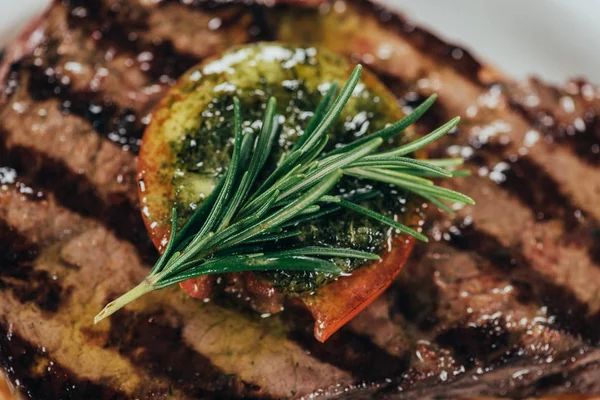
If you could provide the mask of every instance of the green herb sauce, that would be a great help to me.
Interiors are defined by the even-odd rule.
[[[268,163],[273,168],[283,154],[291,148],[303,131],[318,103],[332,82],[342,85],[349,75],[351,66],[347,60],[328,51],[312,48],[300,48],[270,43],[263,43],[236,49],[187,73],[179,87],[180,92],[190,96],[181,105],[174,96],[169,104],[172,112],[177,112],[188,103],[197,108],[198,112],[194,113],[187,109],[180,122],[184,125],[183,135],[175,135],[169,143],[172,151],[176,156],[173,176],[167,177],[175,188],[174,199],[182,220],[186,219],[220,179],[229,164],[233,143],[233,96],[241,99],[244,132],[260,130],[263,113],[269,96],[276,97],[281,130]],[[366,217],[342,210],[300,225],[301,235],[275,243],[274,247],[288,248],[304,244],[347,247],[381,254],[388,247],[394,233],[392,229]],[[329,133],[328,150],[374,132],[400,119],[403,115],[394,97],[370,77],[359,84],[337,123]],[[305,272],[262,273],[274,286],[288,293],[311,291],[330,281],[332,277],[317,273]],[[408,207],[405,193],[386,185],[377,185],[383,195],[362,204],[404,222]],[[340,194],[350,194],[372,188],[366,182],[344,177],[338,188]],[[364,264],[362,260],[334,259],[345,272],[350,272]],[[402,135],[393,145],[398,145],[409,139]]]

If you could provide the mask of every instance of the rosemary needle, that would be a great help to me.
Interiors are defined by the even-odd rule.
[[[257,180],[264,168],[278,132],[275,98],[270,98],[266,106],[261,130],[256,136],[252,133],[242,135],[241,110],[239,99],[234,98],[234,146],[229,167],[211,194],[196,210],[180,230],[177,225],[177,212],[173,208],[171,234],[164,251],[147,277],[137,286],[106,306],[95,318],[96,323],[143,295],[201,275],[248,271],[284,270],[321,272],[335,276],[342,272],[331,259],[335,257],[379,260],[378,255],[347,248],[308,246],[276,251],[263,251],[263,244],[300,234],[297,226],[310,220],[336,212],[342,208],[364,215],[420,240],[428,241],[424,234],[357,203],[363,203],[379,194],[374,192],[343,198],[329,194],[344,175],[390,184],[420,196],[445,211],[453,211],[446,202],[474,203],[468,196],[436,185],[427,178],[448,178],[467,175],[461,171],[447,170],[462,164],[462,159],[416,160],[406,156],[442,137],[458,124],[460,118],[454,118],[428,135],[389,151],[377,152],[381,145],[399,134],[423,115],[435,101],[436,95],[430,97],[405,118],[377,132],[323,154],[323,150],[328,141],[328,131],[339,116],[359,81],[362,68],[359,64],[336,98],[337,86],[332,84],[315,111],[304,132],[292,149],[284,156],[275,170],[258,186]]]

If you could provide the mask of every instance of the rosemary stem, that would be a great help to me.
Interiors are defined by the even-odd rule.
[[[462,159],[420,161],[406,156],[440,138],[456,126],[460,118],[454,119],[427,135],[389,151],[377,152],[380,146],[399,134],[422,115],[435,102],[435,94],[404,119],[381,130],[323,154],[329,139],[328,132],[339,116],[358,83],[362,67],[357,66],[336,99],[337,88],[334,83],[317,108],[313,118],[292,149],[261,184],[256,180],[266,175],[265,167],[279,131],[275,98],[269,98],[260,132],[242,132],[242,117],[239,100],[234,97],[234,145],[229,166],[225,175],[182,227],[178,229],[177,207],[173,208],[171,219],[171,235],[164,251],[147,277],[139,285],[107,305],[93,320],[98,323],[143,295],[202,275],[249,271],[267,271],[271,270],[304,271],[339,276],[342,270],[329,258],[333,257],[370,259],[377,260],[379,256],[348,248],[310,246],[287,248],[290,243],[277,243],[273,252],[269,243],[298,235],[301,229],[294,229],[301,223],[325,216],[342,208],[367,217],[423,241],[428,241],[425,235],[373,209],[358,204],[381,194],[375,190],[347,195],[333,195],[332,191],[344,175],[390,185],[425,198],[442,210],[453,212],[447,202],[474,204],[472,199],[460,193],[436,185],[426,178],[464,176],[464,171],[449,171],[444,168],[461,165]]]
[[[96,315],[94,319],[95,324],[108,317],[128,304],[140,297],[154,290],[153,284],[147,279],[145,279],[139,284],[137,286],[118,298],[106,305],[103,310]]]

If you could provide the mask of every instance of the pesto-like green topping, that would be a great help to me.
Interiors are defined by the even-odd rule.
[[[268,44],[258,44],[231,52],[199,69],[188,74],[182,92],[202,92],[206,107],[186,121],[185,137],[174,137],[170,144],[176,155],[172,183],[176,189],[175,198],[181,221],[186,220],[198,204],[198,199],[205,197],[222,176],[229,164],[233,143],[233,96],[240,98],[245,133],[259,131],[267,100],[272,96],[278,99],[277,110],[281,127],[276,144],[270,155],[266,171],[272,171],[283,154],[289,151],[304,130],[315,109],[332,82],[343,84],[349,73],[349,66],[345,59],[326,51],[313,48],[299,48]],[[346,247],[378,254],[384,251],[394,233],[390,227],[365,216],[345,210],[300,225],[302,233],[298,236],[273,243],[275,247],[288,248],[303,244]],[[399,119],[402,114],[394,98],[383,87],[364,80],[358,84],[341,117],[329,132],[328,150],[374,132]],[[262,273],[273,285],[287,292],[312,291],[332,278],[323,273],[287,271]],[[405,192],[385,184],[376,184],[376,189],[382,192],[383,196],[370,200],[368,207],[390,217],[405,221],[414,217],[408,215],[407,196]],[[336,188],[341,195],[372,189],[371,183],[345,176]],[[334,259],[344,272],[350,272],[364,264],[365,260],[351,259]],[[401,135],[385,146],[397,146],[408,139]]]
[[[212,109],[182,93],[188,82],[184,79],[158,109],[147,132],[148,140],[141,158],[140,187],[143,214],[151,218],[150,207],[167,201],[171,207],[171,229],[161,255],[146,278],[136,287],[107,305],[94,319],[100,321],[141,296],[203,275],[253,271],[288,293],[312,290],[332,279],[363,265],[349,261],[353,259],[379,261],[386,237],[391,245],[391,228],[426,242],[427,237],[391,215],[397,206],[404,222],[410,222],[410,210],[403,195],[386,186],[375,189],[353,179],[383,183],[420,196],[442,209],[449,210],[448,201],[474,205],[473,200],[466,195],[435,185],[430,177],[452,178],[458,174],[443,168],[460,165],[463,159],[445,159],[423,162],[407,156],[445,135],[458,124],[460,118],[455,118],[423,137],[395,146],[391,150],[381,149],[393,138],[397,138],[434,103],[436,96],[431,96],[408,116],[368,136],[369,127],[380,123],[389,114],[380,112],[383,106],[394,102],[374,101],[359,83],[362,67],[357,65],[340,91],[335,81],[322,97],[305,129],[299,128],[297,116],[304,112],[299,103],[318,95],[319,86],[309,79],[301,80],[300,68],[323,64],[306,58],[309,51],[317,55],[316,50],[268,50],[274,45],[263,45],[264,49],[244,48],[244,54],[230,53],[219,61],[205,66],[202,73],[222,72],[235,73],[231,65],[254,55],[253,66],[262,85],[261,93],[244,93],[243,87],[226,80],[230,92],[237,92],[233,99],[233,146],[226,172],[222,172],[217,160],[226,154],[218,146],[227,147],[227,129],[225,125],[228,108],[227,96],[208,97]],[[284,70],[293,69],[298,84],[283,104],[291,115],[286,131],[286,117],[278,117],[275,96],[269,96],[258,131],[253,114],[262,107],[261,97],[270,91],[269,81],[278,70],[272,70],[268,76],[262,74],[257,62],[282,63]],[[362,101],[370,100],[381,105],[369,109],[359,123],[347,118],[334,127],[351,99],[356,107]],[[213,148],[215,154],[205,153],[206,161],[190,155],[201,139]],[[251,108],[243,117],[239,94]],[[178,208],[188,215],[183,226],[179,225]],[[145,175],[154,188],[147,193],[143,188]],[[330,216],[341,209],[352,211],[321,219],[326,212]],[[332,128],[335,132],[333,146],[327,149]],[[149,225],[152,231],[159,224],[154,216]],[[174,171],[169,182],[159,182],[170,174],[166,171]],[[371,209],[357,204],[368,199]],[[193,92],[206,97],[206,92],[192,88]],[[282,58],[281,54],[294,55],[297,59]],[[166,170],[159,173],[158,164]],[[378,273],[379,268],[366,271]],[[210,189],[216,177],[218,183]],[[220,87],[212,85],[211,92]]]

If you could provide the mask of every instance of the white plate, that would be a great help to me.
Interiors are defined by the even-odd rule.
[[[600,1],[596,0],[452,0],[379,0],[401,10],[424,26],[440,34],[450,41],[459,43],[472,50],[477,57],[492,63],[516,78],[523,78],[531,73],[559,83],[572,76],[585,76],[595,82],[600,82],[600,54],[595,46],[600,35]],[[49,0],[0,0],[0,46],[12,38],[25,21],[42,10]]]

